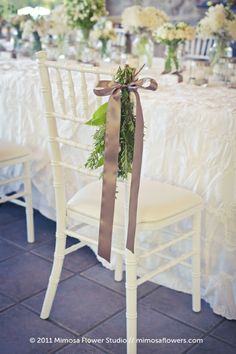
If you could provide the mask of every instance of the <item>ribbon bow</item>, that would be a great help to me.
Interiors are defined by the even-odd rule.
[[[98,255],[110,262],[114,213],[115,202],[116,184],[118,165],[120,128],[121,114],[121,94],[122,88],[127,88],[130,92],[134,92],[136,99],[136,113],[135,136],[131,184],[130,191],[128,233],[127,238],[126,248],[134,252],[138,196],[140,181],[142,159],[143,145],[144,125],[143,114],[139,95],[137,90],[140,88],[153,91],[157,89],[157,84],[155,80],[150,78],[145,78],[136,80],[127,85],[122,85],[114,81],[103,80],[99,81],[97,86],[94,90],[94,93],[99,96],[105,96],[110,95],[107,112],[106,121],[105,148],[102,193],[102,197],[99,232]]]

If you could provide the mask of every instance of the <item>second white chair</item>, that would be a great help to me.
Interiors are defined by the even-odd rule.
[[[5,196],[0,199],[0,204],[10,201],[14,203],[22,206],[26,208],[27,234],[27,239],[29,243],[35,242],[34,233],[33,213],[32,202],[31,180],[30,173],[30,167],[29,165],[31,156],[29,150],[25,147],[21,145],[9,142],[4,141],[0,141],[0,169],[9,166],[14,166],[19,164],[23,164],[23,174],[19,176],[5,179],[0,181],[0,186],[21,181],[24,186],[24,190],[20,192]],[[25,203],[24,201],[17,199],[21,197],[25,198]]]
[[[190,59],[209,59],[209,51],[212,46],[213,46],[214,42],[214,38],[210,38],[202,39],[198,37],[197,36],[194,40],[190,41],[186,41],[185,46],[185,58]]]

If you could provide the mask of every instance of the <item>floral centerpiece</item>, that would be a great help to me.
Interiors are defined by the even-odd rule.
[[[48,34],[49,26],[49,22],[42,16],[35,19],[32,18],[25,22],[23,29],[23,31],[22,38],[27,39],[29,39],[32,35],[33,39],[33,43],[32,47],[33,53],[42,49],[42,41],[41,43],[42,37],[43,37]]]
[[[68,24],[73,28],[79,28],[82,32],[85,40],[88,40],[90,32],[93,27],[101,17],[106,15],[107,13],[105,6],[105,0],[65,0],[65,4],[66,12],[68,19]]]
[[[64,50],[64,46],[65,38],[66,34],[70,31],[70,28],[67,22],[68,21],[66,13],[66,10],[64,5],[58,5],[52,10],[50,15],[48,19],[49,23],[49,29],[48,34],[53,37],[53,44],[55,39],[56,45],[59,50],[60,54],[63,54]]]
[[[182,43],[186,40],[192,40],[195,35],[195,29],[184,22],[181,22],[176,24],[169,23],[165,23],[163,26],[159,27],[155,34],[155,37],[158,42],[166,45],[166,50],[165,69],[164,73],[179,71],[179,63],[177,50],[180,43]]]
[[[117,36],[115,31],[112,26],[112,22],[105,19],[102,19],[104,20],[98,22],[94,27],[94,29],[91,36],[92,38],[93,39],[100,42],[101,57],[105,60],[109,58],[109,43],[110,43],[115,40]]]
[[[20,39],[22,38],[23,28],[26,21],[29,20],[30,16],[28,15],[16,15],[11,17],[10,18],[10,23],[16,30],[17,34],[17,38]]]
[[[126,8],[122,14],[122,24],[125,30],[130,32],[136,34],[136,37],[133,44],[133,54],[140,58],[139,65],[146,64],[146,67],[151,67],[154,48],[152,37],[152,32],[158,29],[162,24],[168,20],[167,15],[162,11],[154,7],[131,6]]]
[[[59,42],[60,41],[64,40],[65,35],[69,30],[68,21],[66,13],[66,10],[64,5],[58,5],[52,10],[50,15],[48,19],[49,21],[49,34],[54,35],[58,38]]]
[[[197,27],[197,34],[202,38],[208,38],[213,36],[216,40],[211,56],[211,63],[212,65],[216,64],[219,58],[223,56],[232,56],[232,49],[225,52],[226,48],[228,47],[228,43],[232,40],[236,40],[236,18],[235,14],[231,11],[229,7],[224,7],[223,4],[218,4],[215,6],[210,7],[206,13],[206,15],[199,23]]]

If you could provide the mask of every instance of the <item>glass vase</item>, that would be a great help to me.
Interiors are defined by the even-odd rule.
[[[230,42],[225,38],[221,37],[217,37],[212,47],[210,48],[209,53],[209,59],[210,63],[211,73],[215,79],[219,80],[220,81],[224,81],[224,77],[225,65],[226,61],[230,58],[232,58],[232,49],[230,45]]]
[[[220,37],[216,38],[214,43],[212,47],[210,48],[209,53],[209,58],[211,66],[214,67],[214,65],[218,63],[220,59],[225,57],[230,58],[232,57],[232,48],[230,47],[230,43],[225,38],[221,38]]]
[[[84,63],[89,63],[93,62],[93,51],[92,47],[90,43],[90,29],[84,28],[82,29],[80,29],[80,36],[79,40],[77,44],[77,60]]]
[[[154,44],[152,38],[151,33],[146,31],[144,31],[137,34],[132,44],[132,53],[134,57],[138,58],[139,66],[141,66],[144,64],[147,69],[151,68],[154,54]]]
[[[111,60],[111,41],[103,39],[104,40],[100,40],[100,52],[102,61],[106,62],[110,62]]]
[[[166,45],[165,58],[165,62],[164,73],[179,72],[180,68],[179,58],[178,57],[178,53],[179,43],[174,42],[170,42],[170,43]]]
[[[35,31],[31,34],[33,35],[33,39],[32,48],[33,54],[37,52],[42,50],[42,46],[40,37],[37,31]]]

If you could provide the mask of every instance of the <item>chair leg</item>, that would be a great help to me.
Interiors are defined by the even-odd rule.
[[[61,273],[65,255],[66,239],[66,234],[64,233],[65,227],[65,225],[61,225],[61,227],[64,226],[61,230],[58,228],[56,234],[56,247],[55,249],[53,265],[51,273],[49,280],[48,286],[45,297],[40,317],[43,319],[47,319],[49,317],[55,296]]]
[[[193,251],[194,253],[192,261],[192,310],[195,312],[199,312],[201,309],[201,303],[200,282],[200,241],[201,233],[200,235],[201,225],[201,212],[199,212],[193,216]]]
[[[29,243],[33,243],[35,241],[34,232],[33,210],[32,203],[32,194],[31,181],[30,172],[29,161],[25,161],[27,162],[24,162],[24,172],[25,176],[24,181],[24,189],[26,193],[25,199],[26,207],[26,213],[27,231],[27,240]]]
[[[116,254],[116,260],[115,269],[114,280],[118,282],[122,281],[123,277],[123,258],[122,254]],[[123,244],[121,235],[118,235],[117,240],[117,241],[116,245],[119,250],[123,249]]]
[[[137,350],[137,346],[136,342],[137,338],[137,286],[136,263],[136,256],[128,250],[126,250],[126,320],[127,342],[127,354],[136,354]]]
[[[122,281],[123,277],[123,259],[122,255],[118,254],[116,256],[115,273],[114,279],[117,283],[118,282]]]

